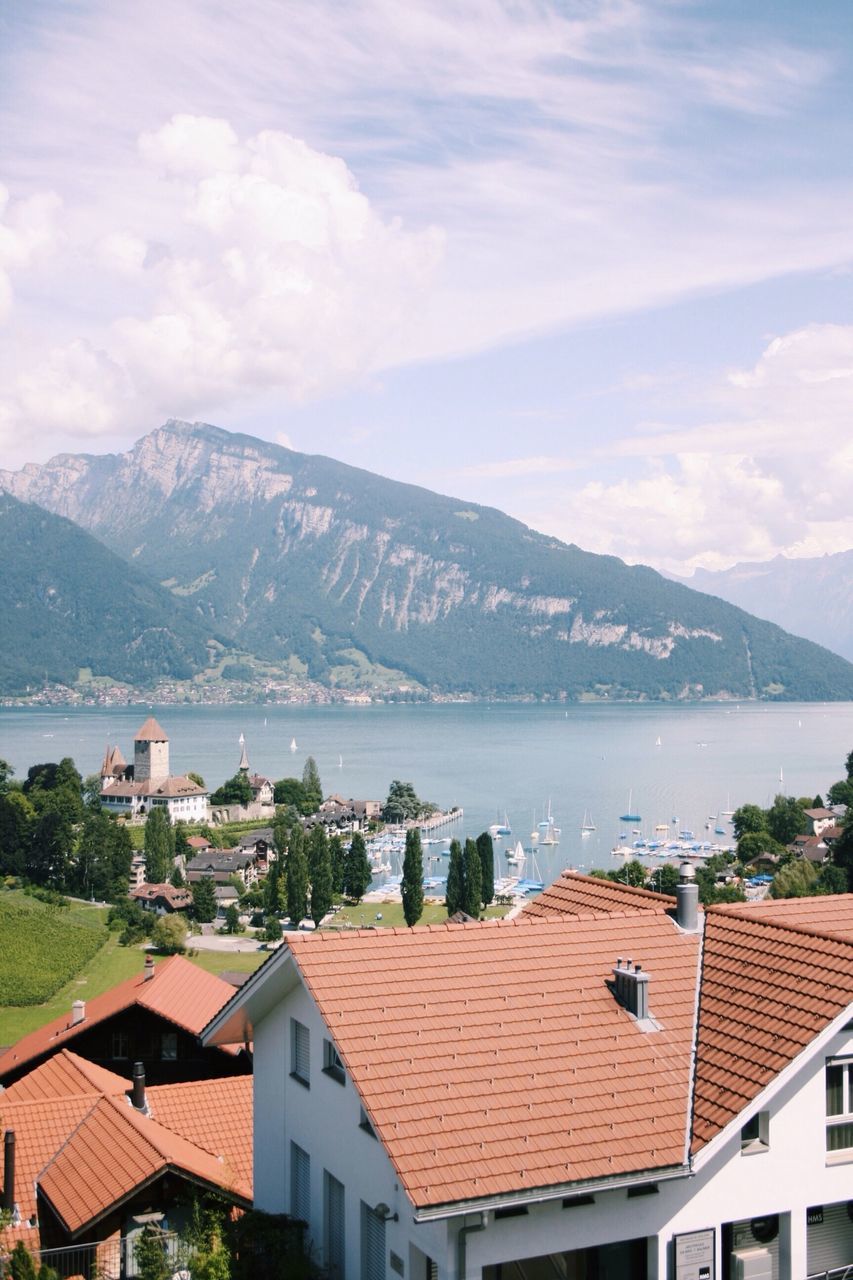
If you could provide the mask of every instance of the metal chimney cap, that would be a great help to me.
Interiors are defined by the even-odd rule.
[[[687,882],[695,880],[695,869],[689,862],[685,861],[680,864],[679,875],[680,881]]]

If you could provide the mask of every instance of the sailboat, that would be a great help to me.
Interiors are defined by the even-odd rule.
[[[638,822],[642,821],[641,815],[634,812],[632,806],[632,790],[629,791],[628,807],[626,813],[620,816],[620,821],[628,823]]]
[[[523,865],[525,858],[525,854],[521,843],[519,840],[513,850],[507,850],[507,862],[512,865]]]
[[[660,747],[662,745],[660,736],[657,736],[655,744],[656,747]]]
[[[337,767],[341,768],[343,767],[343,763],[342,754],[339,754],[339,766]]]
[[[587,810],[585,810],[581,831],[582,836],[586,836],[597,830]]]
[[[290,750],[292,752],[296,752],[297,748],[297,745],[295,737],[291,739]]]
[[[551,807],[551,799],[549,798],[546,817],[539,822],[538,826],[540,833],[550,834],[555,837],[559,837],[560,833],[560,828],[556,827],[552,814]],[[559,842],[555,839],[548,840],[543,835],[543,843],[549,843],[553,844]]]

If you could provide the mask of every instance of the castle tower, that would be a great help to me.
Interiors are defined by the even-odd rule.
[[[134,742],[134,778],[135,782],[164,779],[169,776],[169,738],[153,717],[149,717],[137,733]]]

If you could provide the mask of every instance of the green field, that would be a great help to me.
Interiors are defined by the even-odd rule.
[[[377,927],[405,927],[402,903],[398,901],[378,902],[371,901],[343,907],[335,914],[333,922],[324,928]],[[446,922],[447,916],[444,902],[433,902],[428,900],[425,904],[423,913],[418,925],[438,924]],[[491,906],[484,912],[485,918],[495,918],[504,916],[508,909],[504,907]]]
[[[107,940],[107,932],[101,920],[81,918],[81,913],[62,910],[22,896],[12,894],[0,896],[0,932],[3,942],[0,958],[0,1005],[30,1006],[44,1003],[91,961]]]

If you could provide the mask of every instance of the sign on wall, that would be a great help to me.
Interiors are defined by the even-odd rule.
[[[674,1237],[675,1280],[715,1280],[715,1228],[679,1234]]]

